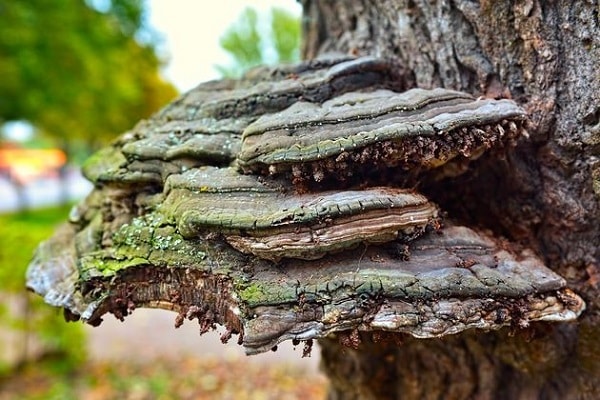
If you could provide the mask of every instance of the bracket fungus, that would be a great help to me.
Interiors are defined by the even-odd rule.
[[[511,100],[477,99],[468,94],[442,89],[407,89],[400,69],[386,60],[340,57],[275,68],[258,68],[241,79],[205,83],[188,92],[148,120],[143,121],[88,161],[83,171],[95,185],[94,191],[71,212],[70,221],[39,247],[28,270],[27,285],[52,305],[64,308],[67,317],[98,325],[106,312],[122,318],[138,307],[154,307],[178,311],[177,326],[186,318],[199,320],[202,333],[220,324],[225,326],[224,342],[235,332],[248,354],[268,351],[283,340],[308,341],[345,331],[382,331],[408,334],[421,338],[438,337],[474,328],[488,330],[508,326],[523,327],[534,321],[567,321],[575,319],[585,307],[582,300],[530,250],[479,228],[462,226],[435,203],[405,184],[439,175],[450,176],[466,171],[471,160],[508,151],[526,132],[526,113]]]
[[[441,89],[413,89],[400,93],[384,90],[366,92],[349,92],[319,104],[301,100],[280,113],[266,114],[245,129],[238,161],[244,171],[277,173],[290,170],[295,180],[310,179],[320,182],[330,175],[341,181],[358,174],[364,179],[384,168],[396,167],[402,173],[414,176],[425,170],[443,166],[447,170],[449,161],[478,158],[483,152],[497,145],[513,141],[524,133],[525,112],[512,101],[504,100],[476,99],[465,93]]]
[[[252,176],[241,176],[230,168],[202,167],[167,179],[165,191],[164,212],[174,222],[183,238],[190,239],[212,232],[219,232],[229,244],[241,252],[253,254],[261,258],[276,261],[282,258],[319,259],[329,252],[340,251],[362,243],[382,243],[419,236],[427,226],[435,225],[438,209],[422,195],[407,190],[379,187],[360,190],[338,190],[314,193],[294,194],[291,188],[286,191],[272,182],[271,187]]]

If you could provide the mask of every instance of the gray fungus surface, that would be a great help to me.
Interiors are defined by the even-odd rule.
[[[84,175],[96,185],[94,191],[73,209],[69,221],[39,247],[27,273],[27,285],[53,306],[64,308],[66,317],[98,325],[107,312],[123,318],[138,307],[154,307],[177,311],[177,326],[187,319],[197,319],[204,333],[219,324],[226,327],[223,342],[235,333],[249,354],[268,351],[283,340],[310,341],[344,331],[407,333],[419,338],[438,337],[474,328],[489,330],[506,326],[523,327],[534,321],[570,321],[584,310],[584,302],[529,249],[496,236],[492,230],[464,226],[418,190],[421,184],[435,188],[436,182],[472,170],[474,160],[499,158],[527,136],[527,115],[513,100],[483,99],[452,90],[407,88],[393,63],[375,58],[333,57],[285,66],[252,70],[241,79],[207,82],[188,92],[93,156],[84,167]]]

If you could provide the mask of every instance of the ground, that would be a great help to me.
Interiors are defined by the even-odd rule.
[[[302,358],[302,346],[296,349],[289,343],[280,347],[278,351],[251,357],[245,356],[242,348],[231,341],[226,346],[220,343],[218,331],[199,336],[197,323],[187,321],[178,329],[174,328],[175,313],[162,310],[139,309],[122,322],[108,315],[101,326],[95,328],[86,326],[88,362],[76,368],[76,372],[65,369],[60,360],[54,359],[34,363],[12,375],[0,380],[0,400],[19,399],[75,399],[79,400],[124,399],[324,399],[326,394],[326,378],[318,372],[319,350],[315,349],[310,358]]]
[[[116,399],[144,400],[149,399],[306,399],[325,399],[326,389],[325,378],[289,365],[268,367],[236,360],[224,360],[213,356],[203,359],[188,357],[167,360],[155,360],[150,363],[120,362],[88,362],[70,374],[63,374],[43,364],[30,365],[18,374],[5,381],[0,381],[0,400],[19,399],[79,399],[83,400]]]

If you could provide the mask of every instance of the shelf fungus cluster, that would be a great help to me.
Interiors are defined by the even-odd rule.
[[[249,354],[270,350],[283,340],[305,341],[352,331],[380,331],[408,334],[421,338],[439,337],[473,328],[488,330],[505,326],[522,327],[533,321],[567,321],[575,319],[585,307],[581,299],[566,287],[565,280],[548,269],[532,251],[459,223],[415,189],[423,179],[433,186],[440,177],[450,178],[467,170],[472,160],[507,153],[526,132],[526,113],[511,100],[479,99],[464,93],[442,89],[407,89],[401,68],[386,61],[372,58],[335,57],[282,67],[256,69],[241,79],[205,83],[180,97],[150,119],[139,124],[89,160],[83,171],[96,187],[91,194],[71,211],[70,220],[40,245],[28,270],[27,285],[52,305],[64,308],[66,317],[98,325],[107,312],[121,319],[139,307],[155,307],[177,311],[176,325],[187,319],[198,319],[203,333],[219,324],[225,326],[224,342],[234,333]]]

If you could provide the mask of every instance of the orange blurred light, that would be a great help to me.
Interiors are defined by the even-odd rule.
[[[58,149],[31,149],[10,148],[6,149],[0,149],[0,170],[9,171],[11,178],[23,183],[48,174],[55,174],[66,162],[66,156],[64,152]]]

